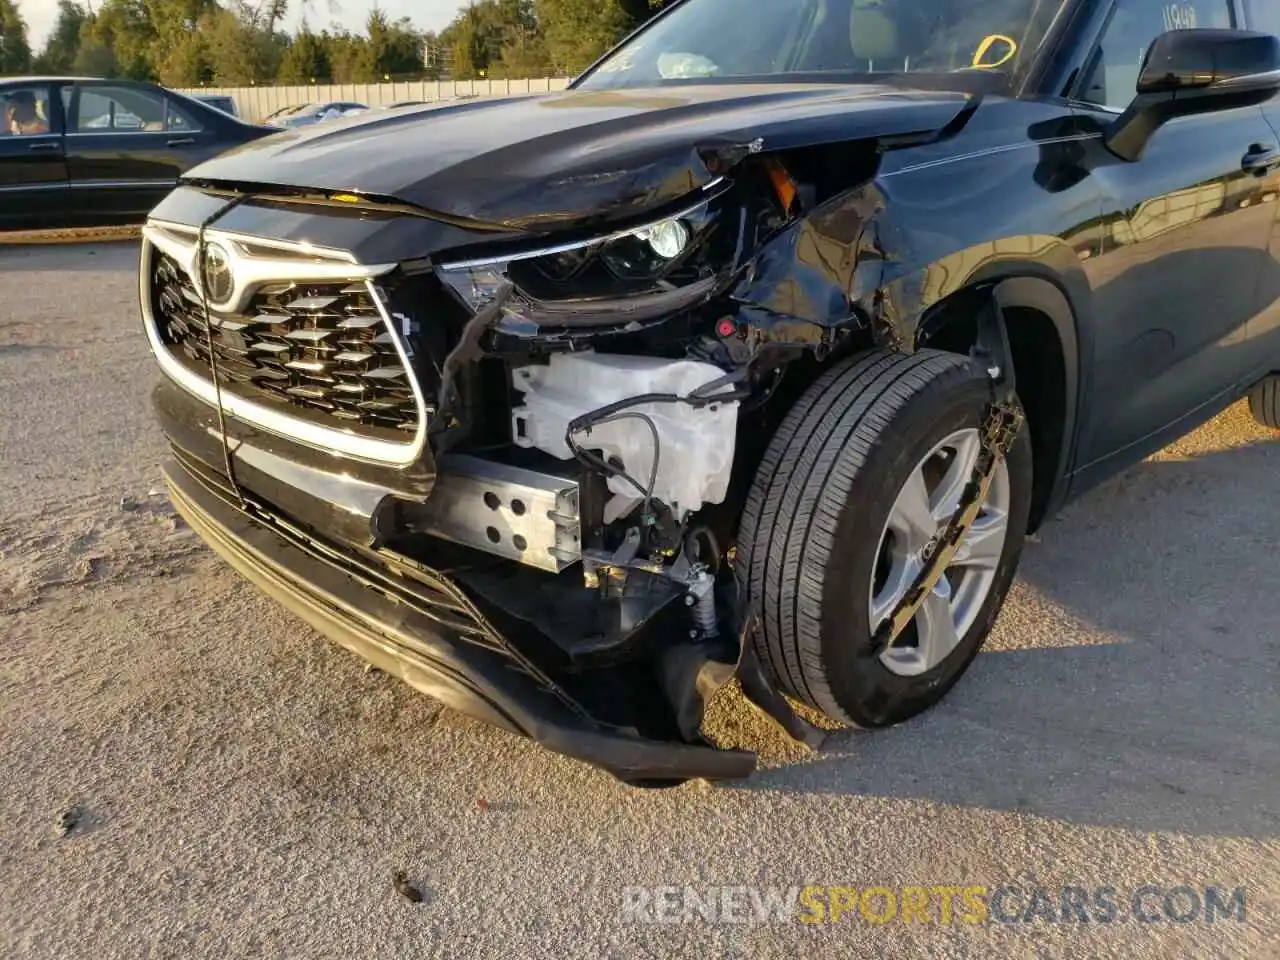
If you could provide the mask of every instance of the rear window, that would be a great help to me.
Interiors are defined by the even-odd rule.
[[[152,89],[101,85],[81,88],[78,113],[74,121],[73,129],[79,132],[154,132],[193,131],[199,129],[198,125],[166,96]]]

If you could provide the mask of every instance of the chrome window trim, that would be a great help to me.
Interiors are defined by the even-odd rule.
[[[69,183],[65,180],[50,182],[40,182],[24,183],[8,185],[0,185],[0,193],[10,192],[31,191],[44,191],[69,188]]]
[[[139,295],[145,330],[154,356],[165,375],[193,396],[216,408],[220,395],[222,409],[227,415],[278,436],[321,450],[369,462],[405,467],[419,461],[426,447],[428,427],[426,403],[401,335],[375,282],[376,277],[390,271],[395,265],[369,266],[333,263],[326,278],[331,281],[363,281],[390,337],[408,378],[417,409],[418,427],[411,441],[402,442],[362,436],[289,415],[215,386],[213,382],[190,370],[176,359],[161,339],[151,303],[151,281],[154,251],[168,252],[151,240],[153,221],[144,229],[139,276]],[[275,277],[267,278],[283,282],[300,279],[296,276],[298,261],[283,259],[276,262]],[[198,231],[190,226],[166,224],[170,228],[195,235]],[[229,236],[210,230],[206,236]],[[275,241],[265,245],[281,248],[283,243]],[[297,245],[286,248],[298,252]]]
[[[82,180],[69,181],[72,189],[122,188],[139,188],[172,187],[177,183],[176,177],[162,178],[123,180],[110,179]]]
[[[725,181],[726,177],[718,177],[701,188],[702,197],[679,211],[638,226],[591,239],[502,255],[437,264],[436,268],[443,272],[471,269],[478,267],[506,264],[592,247],[617,241],[664,221],[685,217],[699,210],[713,199],[712,192]]]
[[[72,130],[68,130],[62,135],[71,138],[127,135],[131,136],[148,135],[155,137],[162,136],[172,138],[189,135],[194,135],[206,132],[205,127],[162,129],[164,130],[147,130],[142,128],[126,127],[79,128]]]
[[[173,137],[204,132],[202,129],[147,130],[136,128],[111,128],[80,129],[67,131],[64,135],[69,138],[128,135],[133,136],[139,135],[162,136]]]

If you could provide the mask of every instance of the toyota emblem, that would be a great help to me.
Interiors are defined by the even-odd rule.
[[[232,271],[230,254],[225,248],[215,243],[205,245],[201,274],[205,294],[211,304],[222,305],[230,301],[234,292],[234,279]]]

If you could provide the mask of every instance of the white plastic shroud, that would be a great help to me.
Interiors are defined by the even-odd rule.
[[[512,372],[513,386],[524,395],[524,405],[512,411],[514,440],[518,446],[539,449],[566,461],[574,456],[564,440],[570,421],[613,403],[648,394],[665,394],[683,397],[725,376],[721,368],[697,361],[585,352],[552,355],[548,364],[519,367]],[[653,498],[669,506],[679,521],[705,504],[722,502],[726,496],[734,454],[738,406],[737,400],[697,407],[681,402],[647,402],[625,410],[650,417],[659,434],[660,446]],[[639,419],[627,418],[598,424],[572,438],[576,444],[609,460],[615,457],[642,488],[647,486],[653,466],[654,442],[650,428]],[[624,515],[643,498],[623,476],[609,476],[607,483],[614,497],[605,513],[607,522]]]

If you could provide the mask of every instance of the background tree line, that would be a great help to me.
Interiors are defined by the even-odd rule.
[[[393,21],[375,6],[361,34],[333,28],[315,32],[305,23],[292,35],[281,28],[290,0],[59,0],[57,21],[42,51],[32,51],[21,12],[22,0],[0,0],[0,76],[29,73],[66,74],[155,80],[169,86],[335,83],[360,83],[391,79],[459,79],[573,76],[669,0],[478,0],[461,10],[451,24],[438,34],[417,30],[408,18]]]

